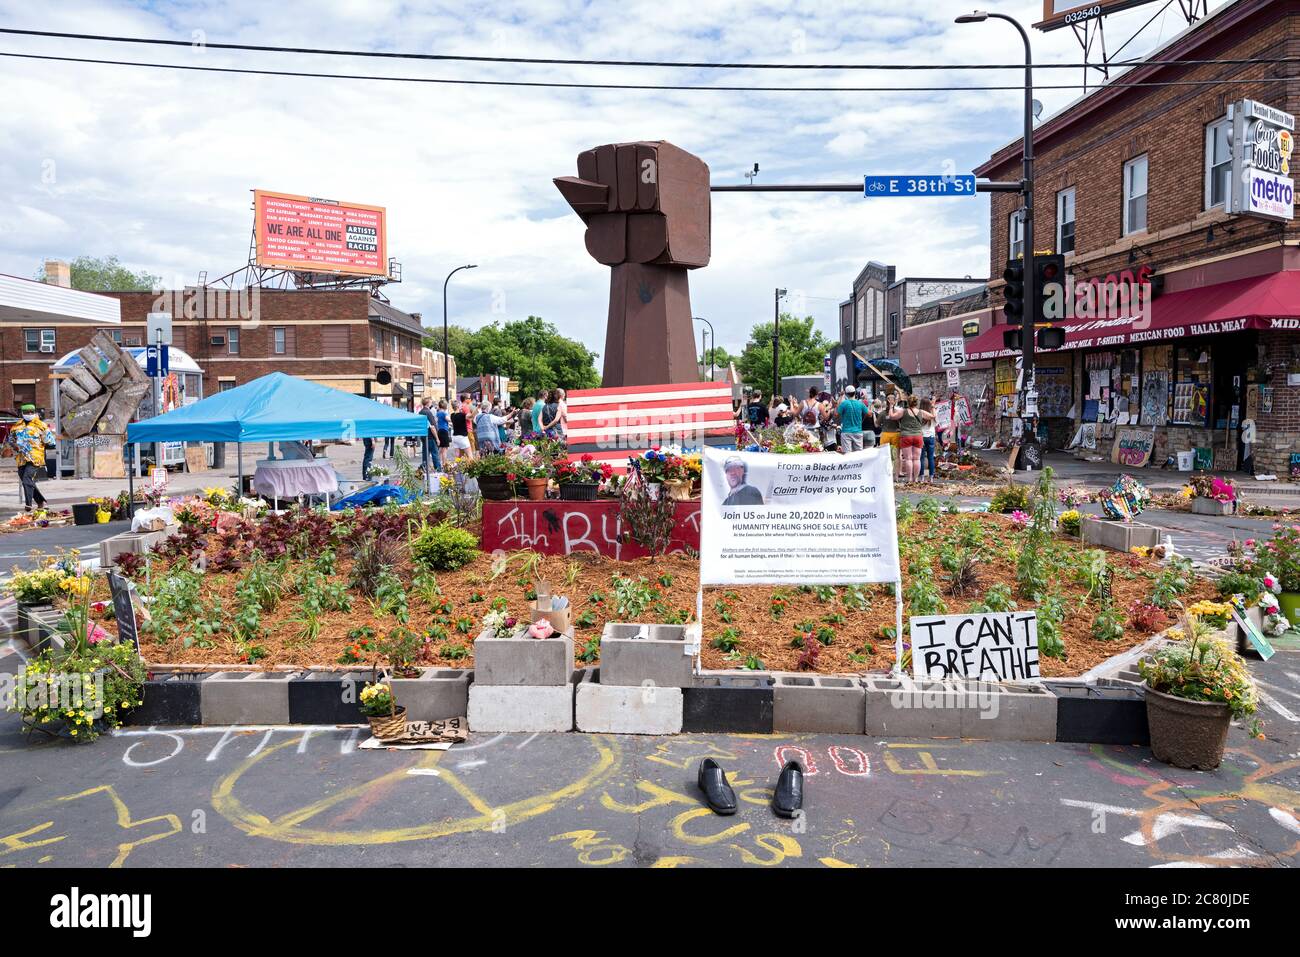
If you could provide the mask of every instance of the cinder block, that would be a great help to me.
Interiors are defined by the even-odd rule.
[[[366,719],[359,709],[360,693],[369,679],[367,674],[360,672],[311,672],[297,677],[288,684],[289,722],[293,724],[365,724]]]
[[[575,725],[578,731],[595,733],[664,735],[681,733],[683,725],[683,694],[681,688],[655,685],[629,686],[607,685],[587,677],[576,686]]]
[[[771,675],[759,672],[748,672],[744,674],[728,674],[710,673],[696,677],[694,686],[683,690],[683,731],[694,733],[773,733],[774,694]]]
[[[860,679],[852,678],[806,675],[777,675],[774,692],[773,731],[778,731],[853,733],[858,734],[864,733],[864,691]]]
[[[1038,683],[1002,684],[974,681],[958,681],[962,737],[1004,741],[1055,741],[1057,729],[1057,697]]]
[[[1220,502],[1214,499],[1195,497],[1191,500],[1191,510],[1194,514],[1218,516],[1225,516],[1234,512],[1234,503]]]
[[[291,672],[218,672],[208,676],[201,684],[201,725],[256,725],[289,723],[289,687],[295,674]]]
[[[1127,553],[1135,547],[1155,547],[1159,541],[1159,529],[1140,523],[1128,523],[1116,520],[1096,519],[1085,519],[1082,524],[1082,537],[1085,544],[1096,545]]]
[[[64,640],[57,628],[64,616],[64,612],[50,605],[18,605],[15,636],[21,639],[33,653],[39,653],[52,646],[57,649],[63,648]]]
[[[467,669],[444,669],[430,668],[424,670],[419,679],[394,678],[390,680],[398,705],[407,708],[407,721],[430,721],[467,716],[468,694],[474,672]]]
[[[1078,685],[1045,681],[1045,685],[1057,698],[1057,720],[1056,741],[1064,742],[1128,745],[1149,745],[1150,738],[1144,695],[1140,688],[1116,684]]]
[[[568,635],[546,639],[488,637],[485,631],[474,642],[474,685],[535,686],[564,686],[570,684],[574,660],[573,638]]]
[[[468,724],[471,731],[496,733],[509,732],[568,732],[574,729],[575,688],[572,682],[581,679],[583,671],[570,672],[570,683],[557,686],[484,685],[476,678],[470,686],[468,694]]]
[[[144,532],[123,532],[100,542],[100,565],[103,570],[107,570],[115,566],[117,556],[125,553],[146,554],[157,544],[165,540],[171,532],[167,530]]]
[[[865,678],[864,730],[866,734],[910,738],[945,737],[960,737],[962,732],[961,700],[954,682],[949,680],[924,679],[918,680],[905,675],[896,678]]]
[[[607,623],[602,631],[600,653],[602,684],[623,686],[640,686],[648,682],[658,686],[682,688],[693,685],[694,644],[689,642],[685,626],[649,624]]]
[[[201,723],[201,688],[203,675],[198,673],[174,673],[144,682],[142,705],[129,711],[124,717],[124,724],[138,726],[193,726]]]

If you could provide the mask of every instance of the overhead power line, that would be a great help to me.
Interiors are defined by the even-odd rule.
[[[1023,84],[871,87],[853,86],[785,86],[591,83],[551,81],[494,80],[295,71],[130,61],[0,51],[0,57],[31,60],[197,72],[324,79],[333,79],[471,86],[646,91],[752,92],[791,93],[895,93],[1023,91]],[[1104,85],[1105,89],[1236,85],[1270,82],[1266,79],[1207,79],[1201,80],[1146,81],[1128,83],[1112,81]],[[1089,88],[1082,83],[1069,84],[1035,84],[1034,90],[1085,90]],[[1276,83],[1287,78],[1273,78]]]
[[[0,28],[0,34],[90,41],[252,52],[457,62],[574,66],[599,66],[742,70],[746,69],[781,70],[932,71],[961,70],[1023,70],[1024,63],[993,64],[839,63],[795,64],[797,63],[694,62],[572,58],[550,58],[402,52],[210,42],[197,43],[187,40]],[[1281,64],[1300,63],[1300,56],[1283,58],[1110,60],[1107,65],[1114,68],[1148,65],[1176,66]],[[1085,63],[1035,63],[1035,69],[1078,69],[1097,65]]]

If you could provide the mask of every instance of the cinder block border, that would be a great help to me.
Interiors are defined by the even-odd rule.
[[[769,734],[773,732],[774,704],[773,675],[765,672],[724,673],[708,672],[696,677],[695,684],[683,690],[683,731],[691,733],[748,733]]]

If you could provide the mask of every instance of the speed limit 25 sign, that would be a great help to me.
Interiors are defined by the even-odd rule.
[[[961,368],[965,366],[966,360],[964,337],[947,337],[939,339],[941,366],[946,369],[951,368]]]

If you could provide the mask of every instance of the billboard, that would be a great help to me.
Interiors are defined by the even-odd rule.
[[[254,189],[256,265],[314,272],[387,277],[386,210],[379,207]]]
[[[1081,2],[1081,0],[1043,0],[1044,10],[1043,20],[1033,26],[1045,32],[1079,24],[1113,13],[1153,2],[1155,0],[1093,0],[1093,2]]]

